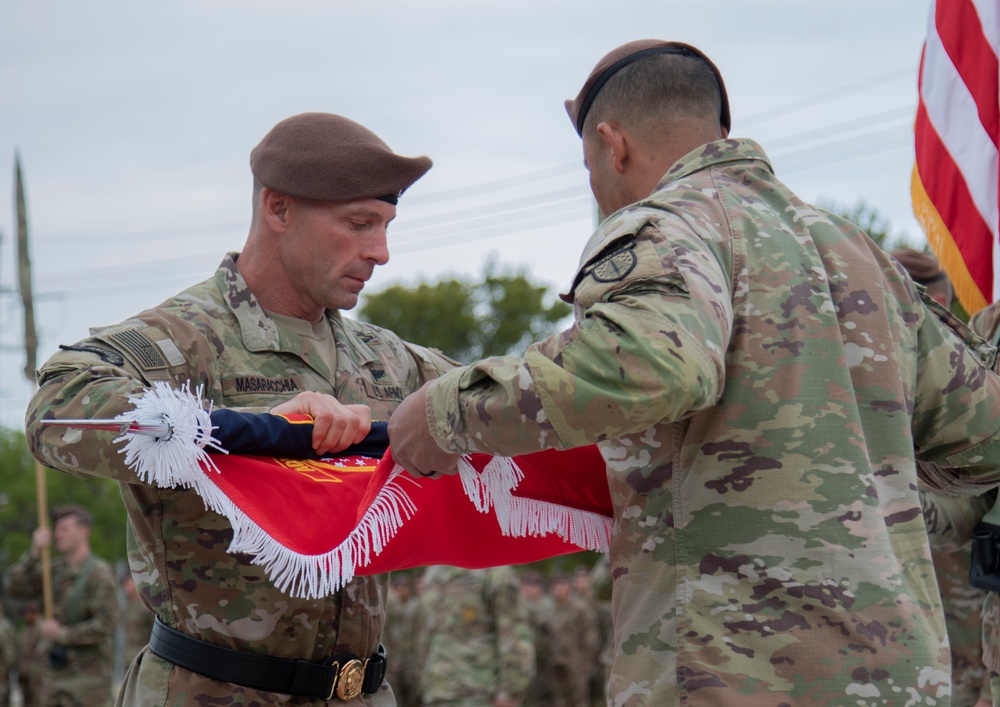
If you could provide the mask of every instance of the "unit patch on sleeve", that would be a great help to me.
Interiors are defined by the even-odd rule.
[[[91,353],[97,355],[103,362],[116,366],[120,366],[124,365],[125,361],[124,357],[114,351],[91,345],[72,346],[59,344],[59,349],[67,351],[74,351]]]
[[[636,242],[635,238],[630,238],[621,246],[588,265],[584,271],[599,282],[608,283],[621,281],[635,268],[637,261],[635,252]]]

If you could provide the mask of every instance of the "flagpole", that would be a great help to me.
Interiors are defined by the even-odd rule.
[[[36,382],[35,376],[37,345],[37,331],[35,326],[29,253],[28,248],[28,231],[26,207],[19,154],[15,150],[15,169],[17,224],[17,245],[19,284],[24,313],[24,335],[26,358],[24,373],[33,386]],[[43,609],[43,616],[47,619],[53,619],[53,592],[52,588],[50,543],[46,543],[40,550]],[[49,530],[47,492],[45,469],[36,458],[35,464],[36,496],[39,528]]]

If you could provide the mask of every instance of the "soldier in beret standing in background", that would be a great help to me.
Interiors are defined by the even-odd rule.
[[[248,237],[242,252],[227,254],[213,277],[120,324],[92,331],[91,337],[58,351],[38,372],[39,388],[28,409],[26,429],[31,450],[44,464],[75,475],[119,480],[129,519],[127,538],[131,571],[141,595],[157,617],[148,647],[132,662],[118,697],[120,705],[324,705],[329,699],[376,707],[393,706],[393,694],[383,678],[386,661],[382,648],[384,578],[358,577],[330,599],[303,599],[286,596],[247,558],[227,552],[233,531],[224,517],[209,511],[197,493],[185,488],[163,489],[141,483],[112,446],[113,432],[59,430],[38,424],[45,418],[110,418],[133,408],[127,401],[161,380],[177,388],[190,381],[217,408],[311,414],[315,419],[313,446],[317,453],[335,452],[363,439],[373,418],[386,420],[403,396],[455,364],[438,353],[406,342],[388,331],[341,316],[353,307],[375,267],[388,261],[387,229],[400,195],[431,167],[430,158],[398,156],[375,134],[344,116],[308,112],[279,122],[252,151],[253,207]]]
[[[615,521],[610,544],[614,646],[608,701],[616,707],[728,705],[947,705],[951,691],[947,637],[917,490],[918,479],[929,487],[972,494],[1000,484],[1000,378],[988,368],[996,352],[918,290],[903,268],[852,223],[803,202],[776,178],[765,152],[752,140],[730,138],[730,106],[719,70],[700,50],[677,42],[642,40],[621,46],[600,60],[567,110],[580,136],[595,198],[607,217],[587,243],[566,299],[574,303],[575,324],[566,331],[529,347],[524,356],[495,357],[448,372],[403,402],[389,422],[394,459],[413,473],[452,472],[458,453],[517,454],[596,443],[606,463]],[[917,468],[915,457],[941,467]]]

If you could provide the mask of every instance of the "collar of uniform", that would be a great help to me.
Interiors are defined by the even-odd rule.
[[[277,324],[267,314],[251,291],[239,271],[236,263],[239,253],[230,251],[224,258],[216,272],[215,279],[223,298],[239,323],[244,344],[249,351],[280,351],[281,347]]]
[[[727,163],[742,161],[761,161],[767,170],[773,173],[773,168],[762,147],[754,141],[749,139],[725,138],[702,145],[683,156],[670,167],[654,189],[654,193],[694,173],[710,167],[717,167]]]
[[[375,363],[380,360],[369,345],[373,330],[371,326],[343,316],[341,312],[327,310],[327,317],[331,322],[336,340],[346,340],[355,352],[356,363],[365,364]],[[338,357],[338,369],[341,366]]]
[[[733,162],[760,161],[773,174],[772,166],[762,148],[753,140],[727,138],[702,145],[674,163],[654,189],[654,193],[664,189],[690,175],[705,169]],[[606,218],[592,235],[582,252],[574,280],[574,285],[567,294],[561,294],[560,298],[567,302],[572,302],[575,285],[580,278],[580,271],[598,255],[622,238],[636,234],[654,214],[660,212],[660,207],[651,201],[643,200],[623,208]]]

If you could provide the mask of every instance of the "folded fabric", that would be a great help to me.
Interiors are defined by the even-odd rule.
[[[158,384],[144,395],[130,400],[136,409],[116,418],[120,421],[164,419],[173,431],[164,440],[125,434],[118,438],[127,462],[144,481],[163,487],[192,487],[212,510],[226,517],[235,531],[230,552],[248,554],[252,562],[262,566],[275,585],[292,596],[323,597],[335,592],[353,577],[437,564],[476,568],[531,562],[585,549],[607,551],[612,512],[603,459],[594,445],[566,451],[551,450],[509,458],[475,454],[462,458],[458,475],[415,480],[393,462],[384,423],[376,423],[363,444],[334,457],[318,458],[311,450],[312,420],[307,416],[256,415],[228,410],[204,411],[199,394]]]

